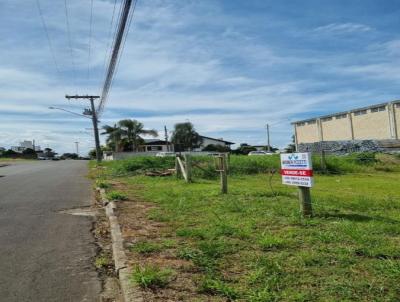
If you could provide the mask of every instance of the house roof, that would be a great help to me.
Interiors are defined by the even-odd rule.
[[[200,137],[213,140],[223,142],[229,145],[231,145],[235,144],[235,143],[223,140],[224,139],[218,139],[205,136],[200,136]]]

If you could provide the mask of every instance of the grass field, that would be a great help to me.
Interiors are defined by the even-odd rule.
[[[192,280],[190,299],[185,301],[357,301],[400,301],[400,188],[398,184],[400,176],[398,159],[394,157],[380,156],[376,161],[365,163],[353,159],[331,158],[330,163],[338,162],[334,172],[340,174],[316,175],[315,186],[312,190],[314,217],[307,219],[300,217],[296,188],[280,185],[280,175],[275,175],[272,180],[272,191],[268,183],[269,175],[260,169],[259,173],[239,173],[251,170],[245,162],[251,159],[232,158],[231,167],[234,172],[229,179],[229,194],[221,196],[217,179],[196,178],[194,183],[188,184],[173,177],[155,178],[147,177],[128,169],[122,174],[122,167],[135,166],[135,160],[120,162],[105,163],[97,172],[97,178],[109,186],[108,191],[119,190],[129,198],[124,204],[143,202],[151,205],[142,222],[161,226],[149,236],[144,236],[132,244],[129,256],[143,260],[134,270],[132,280],[151,293],[153,301],[162,301],[166,294],[179,297],[179,291],[189,289],[181,284],[181,275]],[[272,158],[257,166],[276,168],[276,159]],[[159,159],[161,168],[167,168],[167,159]],[[141,162],[142,167],[154,169],[157,165],[153,162],[148,167]]]

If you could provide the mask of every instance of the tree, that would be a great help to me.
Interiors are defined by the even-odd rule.
[[[77,159],[79,158],[78,154],[74,153],[65,153],[60,157],[63,159]]]
[[[231,151],[229,147],[221,145],[208,144],[204,149],[203,147],[202,151],[205,151],[214,152],[212,151],[224,153],[226,152],[230,152]]]
[[[2,155],[2,157],[13,158],[19,157],[19,153],[16,152],[10,149],[7,149],[9,150],[3,152]]]
[[[23,150],[22,154],[24,158],[28,158],[35,159],[37,158],[37,154],[33,149],[29,148],[28,148],[24,150]]]
[[[242,143],[244,144],[240,144],[240,145],[237,149],[232,151],[233,154],[239,154],[246,155],[250,152],[252,151],[256,151],[257,150],[256,148],[251,146],[246,143]]]
[[[192,123],[188,122],[184,122],[186,123],[181,123],[175,124],[174,129],[171,140],[176,146],[176,151],[182,151],[179,149],[186,150],[192,150],[200,146],[202,142],[202,138],[196,131]]]
[[[288,145],[285,149],[285,152],[290,153],[292,153],[296,151],[295,138],[293,134],[292,136],[292,143]]]
[[[149,129],[144,129],[143,123],[133,119],[126,119],[118,121],[118,126],[121,132],[121,134],[126,140],[131,151],[138,151],[138,146],[144,142],[144,141],[141,135],[149,135],[155,137],[159,136],[158,135],[157,131],[153,129],[147,130]]]
[[[107,145],[110,149],[116,151],[114,152],[119,152],[122,148],[123,143],[122,134],[122,129],[115,124],[114,125],[114,126],[105,125],[101,128],[105,131],[101,133],[103,135],[107,135],[106,142]]]
[[[56,153],[50,148],[45,148],[43,153],[45,157],[50,158],[54,157],[57,153]]]

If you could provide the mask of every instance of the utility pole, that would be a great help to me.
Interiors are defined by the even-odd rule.
[[[88,99],[90,102],[91,107],[90,114],[92,118],[93,127],[94,129],[95,142],[96,150],[96,158],[98,163],[102,162],[102,157],[101,153],[100,144],[99,134],[98,127],[98,123],[96,111],[94,104],[94,100],[100,98],[100,96],[94,96],[84,95],[80,96],[78,95],[72,96],[66,95],[65,97],[68,99]],[[86,115],[89,115],[89,113],[88,109]]]
[[[269,125],[267,122],[266,126],[267,132],[267,151],[269,152],[271,151],[270,144],[270,138],[269,129]]]
[[[76,153],[78,156],[79,158],[79,142],[77,142],[79,141],[75,142],[76,148]]]
[[[167,145],[167,149],[168,153],[170,151],[168,137],[168,133],[167,128],[168,127],[164,126],[165,140],[165,141]]]

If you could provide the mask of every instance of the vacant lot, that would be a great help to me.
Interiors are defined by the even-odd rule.
[[[230,167],[229,194],[221,195],[211,158],[196,159],[201,168],[196,170],[194,183],[188,184],[173,177],[147,177],[142,172],[151,169],[163,169],[173,167],[173,158],[149,158],[105,163],[95,171],[97,183],[118,199],[118,211],[133,271],[132,280],[142,287],[146,301],[392,301],[400,301],[400,211],[399,160],[393,156],[364,154],[358,156],[329,158],[326,174],[316,174],[312,195],[315,216],[306,220],[300,216],[296,188],[280,185],[280,175],[273,175],[271,180],[270,168],[279,168],[278,157],[251,158],[247,157],[232,157]],[[320,169],[316,157],[315,166]]]

